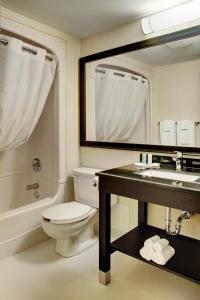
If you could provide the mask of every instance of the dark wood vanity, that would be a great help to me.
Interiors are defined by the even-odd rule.
[[[174,181],[169,179],[164,179],[138,175],[138,170],[134,164],[123,167],[109,170],[98,173],[99,179],[99,239],[99,260],[100,282],[107,285],[110,281],[110,259],[113,252],[118,251],[160,268],[181,276],[197,283],[200,283],[200,241],[192,238],[181,235],[172,236],[167,234],[164,230],[148,225],[147,221],[148,203],[152,203],[168,207],[189,211],[195,213],[200,213],[200,183],[198,180],[195,182]],[[111,242],[111,194],[132,198],[138,200],[138,226],[132,230],[125,234],[115,241]],[[145,260],[140,256],[139,251],[143,246],[145,240],[154,235],[158,235],[162,238],[168,239],[170,244],[175,250],[175,255],[163,266]]]

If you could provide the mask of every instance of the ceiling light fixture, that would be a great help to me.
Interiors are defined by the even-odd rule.
[[[144,18],[142,20],[142,29],[145,34],[149,34],[154,32],[172,27],[178,25],[188,22],[190,22],[200,18],[200,0],[193,0],[161,12]]]

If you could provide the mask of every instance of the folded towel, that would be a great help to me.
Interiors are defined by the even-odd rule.
[[[190,120],[179,120],[181,121],[177,121],[177,145],[180,146],[190,146],[195,147],[196,144],[195,139],[195,122]]]
[[[176,122],[172,120],[163,120],[161,121],[160,122],[160,144],[163,145],[170,145],[175,146],[176,144]]]
[[[153,256],[153,252],[154,252],[151,246],[144,246],[144,247],[139,250],[141,251],[139,251],[141,256],[148,261],[149,261],[151,260]]]
[[[153,246],[154,251],[158,253],[158,254],[162,252],[162,250],[163,252],[165,248],[169,245],[169,241],[166,239],[161,239],[157,241],[156,241]]]
[[[153,261],[158,264],[161,265],[165,265],[169,260],[175,253],[174,247],[173,249],[171,246],[167,246],[162,253],[159,253],[159,254],[155,252],[154,251],[152,257],[152,261]]]
[[[154,243],[158,241],[159,239],[160,241],[160,237],[158,235],[154,235],[154,236],[146,240],[144,243],[145,246],[149,246],[153,247]]]

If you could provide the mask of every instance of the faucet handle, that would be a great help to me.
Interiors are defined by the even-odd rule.
[[[173,159],[178,159],[183,157],[183,156],[182,152],[178,151],[174,151],[175,157],[174,155]]]
[[[181,158],[183,157],[182,152],[177,151],[176,150],[175,155],[173,158],[172,156],[172,160],[175,161],[176,167],[176,171],[180,171],[182,168],[182,163]]]

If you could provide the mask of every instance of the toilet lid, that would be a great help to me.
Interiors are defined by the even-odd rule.
[[[74,202],[70,202],[61,204],[51,207],[45,211],[43,213],[43,218],[49,220],[50,223],[59,224],[63,224],[76,222],[84,219],[88,217],[90,213],[91,209],[91,207],[87,205],[73,201]]]

